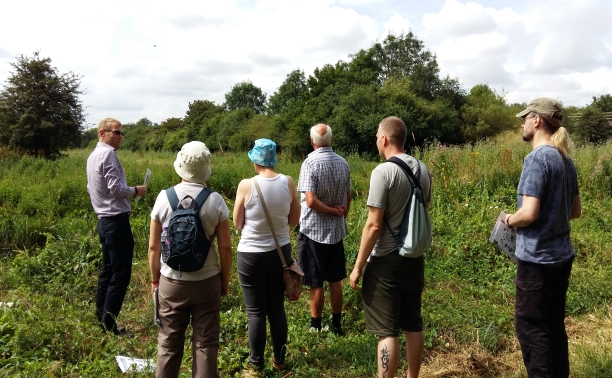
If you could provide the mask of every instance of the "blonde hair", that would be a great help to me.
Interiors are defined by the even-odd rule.
[[[551,135],[550,140],[551,144],[557,149],[566,157],[571,157],[574,152],[574,144],[569,135],[565,127],[560,127]]]
[[[543,115],[535,112],[543,121],[543,125],[545,130],[551,133],[550,139],[550,143],[566,157],[572,157],[574,150],[574,144],[569,135],[565,127],[561,126],[564,119],[562,114],[559,110],[549,115]]]
[[[122,126],[121,122],[113,118],[103,118],[98,125],[97,130],[98,128],[98,132],[101,130],[108,130],[111,126],[111,125],[115,123],[119,126]]]

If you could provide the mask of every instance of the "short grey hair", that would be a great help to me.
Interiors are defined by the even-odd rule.
[[[331,146],[332,136],[332,131],[330,126],[322,124],[318,124],[310,128],[310,136],[314,145],[323,147],[327,147]],[[322,135],[316,130],[322,127],[320,126],[325,126],[326,130]]]

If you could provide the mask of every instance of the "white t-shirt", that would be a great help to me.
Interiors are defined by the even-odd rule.
[[[200,270],[193,272],[180,272],[171,268],[161,261],[161,274],[168,278],[187,281],[197,281],[209,278],[220,272],[215,240],[215,231],[218,224],[228,219],[229,210],[222,196],[213,191],[209,196],[200,209],[199,214],[206,236],[212,239],[208,255],[203,266]],[[162,237],[167,232],[167,228],[172,212],[165,190],[162,190],[157,197],[151,213],[151,219],[162,223]],[[175,186],[175,191],[180,202],[188,195],[195,199],[202,189],[203,185],[195,183],[183,182]],[[184,205],[188,207],[190,199],[187,199]]]

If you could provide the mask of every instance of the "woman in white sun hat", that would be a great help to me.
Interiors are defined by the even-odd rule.
[[[191,323],[193,331],[192,342],[192,377],[218,377],[217,362],[219,346],[219,331],[221,296],[226,295],[228,291],[232,257],[230,230],[228,218],[229,210],[222,196],[215,192],[211,193],[201,206],[198,213],[205,235],[212,240],[208,254],[201,269],[191,272],[175,270],[162,261],[162,238],[165,234],[173,212],[166,189],[159,193],[151,213],[151,221],[149,245],[149,262],[151,274],[151,290],[158,288],[160,327],[158,337],[158,354],[156,370],[156,377],[178,377],[182,360],[186,327]],[[178,154],[174,166],[176,172],[182,179],[181,183],[173,187],[177,198],[184,207],[189,207],[190,203],[206,188],[204,184],[211,175],[211,154],[203,142],[193,141],[184,145]]]

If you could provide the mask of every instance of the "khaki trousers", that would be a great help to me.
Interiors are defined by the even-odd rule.
[[[193,330],[192,341],[192,377],[218,378],[217,362],[219,346],[219,331],[221,296],[221,282],[220,273],[207,279],[199,281],[184,281],[172,279],[161,276],[159,286],[159,309],[161,325],[158,336],[158,356],[156,370],[156,377],[178,377],[183,355],[186,329],[190,322]]]

